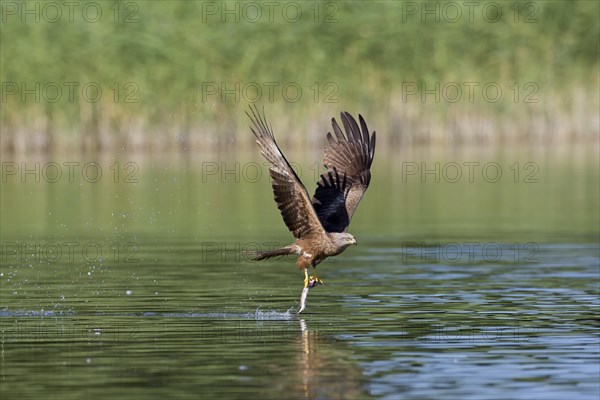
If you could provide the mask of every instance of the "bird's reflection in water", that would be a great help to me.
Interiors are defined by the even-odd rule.
[[[300,325],[300,340],[302,348],[301,353],[302,361],[301,359],[302,382],[304,393],[304,398],[310,398],[309,393],[310,395],[309,387],[310,381],[309,381],[311,366],[311,349],[309,337],[309,334],[305,320],[302,319],[299,321]],[[317,349],[313,349],[313,353],[315,353]]]
[[[298,337],[299,352],[298,369],[300,375],[299,380],[302,386],[301,390],[305,399],[326,398],[344,399],[349,398],[364,398],[367,394],[363,387],[363,377],[362,372],[357,364],[351,360],[349,354],[335,340],[333,336],[336,328],[327,327],[323,329],[317,326],[311,328],[305,319],[299,319],[299,326],[300,330]]]

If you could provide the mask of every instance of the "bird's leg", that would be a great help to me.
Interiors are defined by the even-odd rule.
[[[309,283],[309,279],[308,272],[307,273],[308,268],[304,268],[305,279],[304,280],[304,288],[307,288]]]

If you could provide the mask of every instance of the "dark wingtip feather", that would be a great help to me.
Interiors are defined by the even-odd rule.
[[[370,141],[368,128],[364,119],[360,113],[359,116],[359,120],[362,132],[363,137],[362,137],[364,144],[365,142],[369,148],[370,146]]]
[[[332,118],[332,125],[337,141],[337,142],[344,141],[347,139],[345,137],[335,118]]]
[[[246,110],[246,115],[249,117],[257,132],[252,132],[258,137],[268,136],[272,141],[276,143],[273,132],[272,126],[267,123],[265,111],[263,105],[262,116],[255,102],[249,105],[249,109],[252,114],[251,116]],[[259,133],[259,135],[256,134]]]
[[[369,169],[371,165],[374,158],[374,155],[376,143],[376,132],[374,131],[371,137],[370,156],[369,167]]]
[[[360,130],[356,121],[352,115],[348,112],[343,112],[343,123],[348,137],[348,141],[356,141],[360,142],[361,140]]]

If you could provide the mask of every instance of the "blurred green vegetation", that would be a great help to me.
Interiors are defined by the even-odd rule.
[[[502,137],[551,141],[562,135],[565,140],[598,138],[598,49],[600,30],[598,1],[479,2],[472,9],[459,2],[405,2],[383,1],[361,2],[284,2],[266,3],[178,1],[116,1],[78,2],[71,12],[64,4],[59,14],[44,2],[2,2],[1,57],[3,150],[59,147],[62,142],[80,143],[84,146],[131,149],[141,147],[228,145],[237,141],[241,130],[246,144],[247,122],[242,111],[252,99],[264,105],[280,136],[293,131],[282,128],[292,126],[312,134],[294,141],[301,143],[321,140],[329,118],[343,109],[370,115],[378,129],[390,132],[385,136],[399,142],[468,140],[495,141]],[[454,81],[464,90],[458,101],[436,100],[434,95],[421,96],[423,89],[432,90],[438,81],[443,86]],[[491,81],[503,90],[501,102],[486,101],[479,89]],[[103,89],[97,103],[83,99],[82,88],[91,82]],[[302,95],[291,101],[281,90],[289,82],[302,89]],[[468,101],[464,82],[478,82],[474,101]],[[78,82],[72,102],[64,82]],[[40,102],[31,94],[23,96],[22,89],[34,90],[39,83]],[[406,96],[407,82],[420,90],[416,95]],[[63,89],[55,103],[47,99],[56,97],[52,81]],[[268,82],[277,82],[272,99],[268,94]],[[311,120],[316,124],[303,126],[298,122]],[[524,101],[528,93],[536,103]],[[259,97],[253,84],[263,89]]]

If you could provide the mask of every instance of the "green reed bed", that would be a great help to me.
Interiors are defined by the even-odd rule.
[[[42,2],[2,2],[1,55],[2,109],[0,117],[2,152],[90,149],[159,150],[244,146],[251,143],[243,110],[250,101],[263,104],[281,139],[300,145],[320,144],[329,119],[343,109],[368,115],[368,119],[390,144],[441,143],[557,143],[598,140],[598,70],[599,4],[591,1],[505,2],[479,2],[469,7],[463,2],[285,2],[263,3],[163,1],[143,2],[99,2],[83,11],[87,2],[74,7],[72,14],[63,5],[60,16]]]

